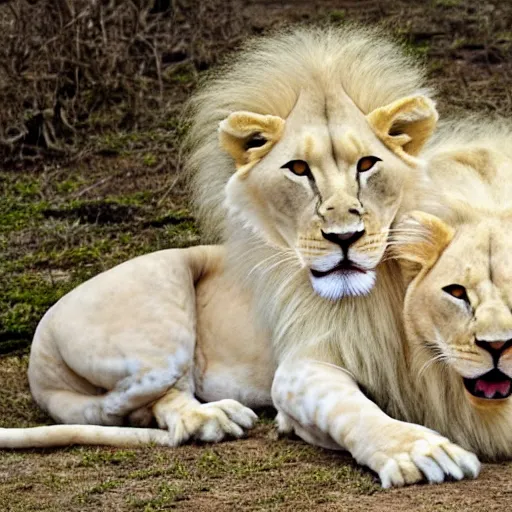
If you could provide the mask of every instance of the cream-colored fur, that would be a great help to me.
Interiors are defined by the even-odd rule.
[[[189,160],[197,203],[206,233],[226,242],[229,268],[252,296],[257,325],[268,327],[279,366],[271,389],[281,431],[293,430],[307,441],[332,448],[348,449],[356,459],[378,473],[384,486],[401,485],[421,480],[442,481],[447,474],[457,479],[478,474],[479,464],[475,456],[427,428],[410,423],[413,389],[403,385],[408,379],[401,314],[404,290],[397,263],[382,261],[394,220],[423,193],[423,168],[417,156],[435,126],[437,114],[421,87],[421,76],[396,47],[369,32],[356,30],[335,31],[305,30],[256,41],[220,78],[211,77],[195,100],[195,115],[191,133],[192,154]],[[223,154],[217,146],[219,134]],[[366,398],[363,388],[375,401]]]
[[[420,188],[422,172],[417,153],[436,125],[437,114],[422,85],[421,72],[394,46],[373,32],[361,29],[327,30],[296,30],[249,44],[230,67],[211,80],[195,100],[189,168],[196,171],[195,187],[206,232],[215,238],[229,233],[228,251],[233,260],[224,272],[215,247],[156,253],[132,260],[80,286],[46,313],[37,330],[31,354],[29,377],[34,399],[59,422],[118,425],[126,419],[145,424],[153,415],[169,435],[152,431],[122,431],[84,427],[57,431],[75,442],[95,442],[127,444],[156,439],[173,445],[192,437],[215,441],[227,434],[239,436],[254,418],[240,403],[251,406],[269,403],[269,385],[275,366],[268,352],[255,350],[272,338],[281,361],[299,348],[308,349],[320,340],[315,357],[340,362],[338,331],[350,332],[344,357],[349,368],[360,359],[360,339],[386,332],[381,343],[391,349],[402,328],[399,323],[399,294],[391,290],[399,275],[395,266],[376,267],[384,253],[389,226],[412,188]],[[0,445],[17,446],[41,442],[48,430],[28,430],[23,442],[16,431],[2,432]],[[365,371],[360,381],[381,394],[388,381],[384,372]],[[250,392],[242,367],[256,368],[260,358],[266,367]],[[256,329],[238,327],[249,317],[249,296],[258,300]],[[282,166],[293,159],[306,161],[310,168],[303,177]],[[333,239],[353,233],[362,235],[343,253]],[[358,296],[369,291],[379,273],[375,293],[335,303],[318,297]],[[354,268],[329,271],[350,256]],[[359,174],[358,163],[367,157],[375,159]],[[227,365],[237,381],[224,380]],[[381,309],[381,322],[373,322],[373,311]],[[202,405],[193,397],[198,396],[215,403]],[[398,386],[390,386],[390,394],[400,397]],[[223,350],[212,349],[221,339]],[[226,216],[228,231],[221,230]]]
[[[118,446],[135,446],[152,442],[174,446],[192,438],[217,442],[227,436],[240,437],[245,429],[252,427],[256,416],[248,407],[271,405],[269,391],[275,367],[270,350],[261,350],[268,338],[251,327],[248,297],[224,271],[224,248],[199,246],[188,249],[160,251],[133,259],[97,276],[69,293],[47,312],[38,326],[32,344],[28,374],[31,391],[37,403],[59,423],[72,424],[28,429],[0,429],[0,447],[52,446],[74,444],[102,444]],[[132,425],[147,426],[154,417],[162,430],[146,428],[111,428],[129,421]],[[207,402],[201,404],[196,397]]]
[[[472,126],[466,122],[449,125],[440,131],[438,139],[428,152],[433,189],[441,192],[434,200],[425,198],[418,206],[423,210],[439,216],[434,218],[423,213],[412,214],[403,220],[396,238],[398,255],[403,261],[406,278],[412,281],[408,288],[405,304],[405,322],[409,343],[408,359],[418,400],[410,406],[415,420],[441,432],[462,446],[488,459],[512,458],[512,403],[510,398],[492,399],[474,396],[464,386],[463,378],[475,379],[495,368],[488,346],[503,350],[495,365],[505,376],[512,377],[512,350],[505,343],[512,339],[512,267],[510,261],[512,244],[512,127],[503,123],[476,123]],[[453,284],[464,286],[467,296],[460,299],[442,289]],[[506,390],[510,384],[505,378],[501,385]]]
[[[228,434],[238,436],[253,418],[239,402],[200,404],[193,398],[194,386],[191,370],[196,319],[200,332],[220,332],[223,346],[265,346],[265,339],[271,339],[279,366],[271,390],[281,430],[293,429],[308,442],[350,451],[358,461],[378,472],[384,486],[412,483],[425,478],[434,482],[478,474],[477,458],[435,432],[407,422],[415,417],[410,408],[414,390],[403,385],[408,379],[407,361],[403,357],[401,310],[404,289],[397,263],[382,261],[391,227],[399,213],[409,209],[423,189],[423,164],[416,156],[436,125],[437,113],[421,85],[421,74],[395,47],[369,31],[346,29],[342,31],[300,30],[256,42],[220,77],[210,79],[195,101],[189,168],[195,175],[195,189],[207,233],[226,241],[228,261],[217,277],[223,294],[219,299],[214,284],[201,290],[203,275],[214,263],[204,263],[213,247],[146,256],[127,263],[80,287],[42,320],[31,358],[31,384],[35,398],[59,420],[67,421],[68,409],[81,422],[117,424],[125,415],[143,419],[148,408],[171,436],[141,431],[114,431],[127,442],[138,443],[153,439],[174,444],[192,436],[214,441]],[[48,390],[43,369],[47,360],[49,373],[59,359],[38,357],[38,345],[50,350],[58,344],[61,367],[73,370]],[[249,300],[256,316],[255,327],[242,340],[228,332],[235,319],[249,318]],[[235,398],[249,406],[249,400],[218,383],[220,394],[206,395],[214,388],[203,383],[195,391],[208,400]],[[75,428],[78,443],[96,439],[97,427]],[[267,374],[273,374],[273,359],[267,356]],[[54,397],[54,403],[38,393],[41,388]],[[114,358],[106,357],[113,339]],[[199,298],[194,308],[194,285]],[[44,376],[34,385],[34,374]]]

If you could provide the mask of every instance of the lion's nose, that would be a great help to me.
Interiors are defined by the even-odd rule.
[[[322,230],[322,234],[325,239],[340,246],[345,253],[350,246],[356,242],[365,234],[365,230],[345,232],[346,233],[335,233],[333,232],[329,233]]]
[[[489,341],[476,339],[475,343],[479,347],[489,352],[493,358],[496,362],[500,357],[504,351],[511,347],[512,347],[512,340],[502,341]]]

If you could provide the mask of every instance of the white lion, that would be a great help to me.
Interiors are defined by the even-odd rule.
[[[510,124],[481,122],[474,124],[466,122],[451,123],[440,131],[436,142],[426,156],[430,159],[430,175],[434,188],[442,193],[433,201],[426,198],[417,206],[435,216],[419,213],[412,214],[404,219],[396,236],[397,254],[402,260],[408,285],[405,305],[405,323],[408,341],[406,358],[410,369],[410,383],[415,389],[416,402],[410,408],[414,420],[441,432],[462,446],[488,459],[512,459],[512,312],[512,268],[510,257],[512,250],[512,128]]]
[[[126,418],[143,425],[153,416],[166,431],[67,425],[1,432],[0,445],[10,447],[83,443],[136,445],[150,441],[173,445],[192,437],[217,441],[227,434],[237,436],[253,424],[254,414],[244,406],[269,403],[268,388],[277,364],[271,392],[282,430],[293,429],[306,440],[323,446],[348,449],[359,462],[378,472],[384,486],[420,480],[441,481],[446,476],[477,476],[479,465],[475,457],[430,429],[393,418],[414,419],[410,406],[416,399],[412,387],[408,388],[408,367],[403,355],[402,304],[404,289],[398,264],[383,259],[391,226],[401,211],[409,211],[423,192],[423,168],[417,155],[435,127],[437,115],[417,68],[394,46],[373,33],[359,29],[335,30],[298,30],[255,42],[196,96],[191,139],[194,147],[189,161],[205,233],[226,242],[226,258],[214,246],[162,252],[137,258],[97,277],[73,291],[49,311],[36,331],[29,369],[30,384],[35,400],[60,422],[118,425]],[[265,370],[253,380],[258,357]],[[267,340],[271,340],[276,361],[271,358]],[[193,397],[197,396],[212,403],[201,404]],[[251,377],[242,368],[254,368]]]

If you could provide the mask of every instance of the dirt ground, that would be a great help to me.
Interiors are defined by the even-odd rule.
[[[200,241],[179,173],[178,149],[183,130],[178,109],[192,90],[205,64],[192,62],[192,67],[181,67],[170,77],[172,100],[165,122],[130,132],[102,130],[90,138],[87,154],[79,159],[49,160],[6,166],[0,170],[0,354],[0,427],[29,426],[52,423],[32,402],[26,379],[27,355],[31,336],[39,318],[53,302],[81,281],[128,258],[157,249],[191,245]],[[0,511],[149,510],[219,511],[223,510],[364,511],[503,511],[512,509],[512,463],[485,464],[478,480],[432,486],[422,485],[382,492],[374,475],[354,465],[349,456],[313,448],[296,439],[277,439],[272,423],[272,411],[263,411],[257,428],[244,440],[213,445],[190,445],[175,449],[152,448],[132,450],[89,448],[0,452]],[[511,1],[475,2],[468,0],[300,0],[281,2],[275,0],[231,1],[239,23],[228,41],[209,41],[216,61],[248,34],[258,34],[286,22],[342,24],[352,20],[385,26],[390,33],[402,39],[407,49],[426,63],[431,83],[438,91],[438,105],[442,117],[471,111],[508,117],[512,112],[512,5]]]

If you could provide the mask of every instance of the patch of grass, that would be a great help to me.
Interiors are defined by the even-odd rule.
[[[49,473],[44,482],[47,487],[53,490],[59,491],[65,488],[69,483],[69,478],[64,476],[52,473]]]
[[[333,466],[320,466],[306,467],[298,479],[298,484],[304,486],[319,483],[334,485],[338,487],[349,487],[352,492],[359,494],[370,495],[381,490],[372,477],[367,473],[358,468],[348,465],[337,465]]]
[[[136,499],[132,497],[128,497],[127,500],[128,504],[133,508],[137,510],[141,510],[144,512],[151,512],[170,509],[168,508],[173,508],[172,505],[178,501],[182,501],[189,498],[185,495],[181,486],[174,485],[166,483],[162,483],[159,487],[157,496],[146,499]]]
[[[126,476],[130,479],[140,480],[144,480],[161,476],[167,476],[180,479],[181,478],[188,478],[190,474],[186,467],[180,462],[176,460],[171,466],[167,467],[161,467],[138,470],[130,473]]]
[[[36,405],[31,396],[27,381],[28,355],[17,355],[15,356],[3,356],[0,360],[0,380],[2,384],[2,392],[0,396],[0,427],[5,428],[17,427],[21,428],[52,423],[49,417]],[[32,458],[32,452],[3,451],[0,458],[6,464],[21,463]]]
[[[136,256],[169,247],[183,247],[198,243],[199,237],[194,220],[184,208],[172,210],[166,202],[157,203],[149,190],[137,190],[128,194],[107,194],[101,199],[82,199],[72,198],[66,201],[51,202],[52,194],[75,191],[90,182],[78,172],[60,173],[61,179],[48,184],[45,176],[40,174],[15,176],[8,173],[0,173],[0,190],[5,194],[0,204],[0,279],[3,293],[0,297],[0,354],[28,346],[35,328],[47,309],[74,287],[98,273]],[[50,200],[40,198],[48,193]]]
[[[512,43],[512,32],[510,31],[500,31],[495,34],[495,36],[496,40],[501,42]]]
[[[255,505],[261,507],[265,510],[269,510],[270,506],[270,510],[275,509],[279,509],[280,505],[284,504],[286,501],[289,493],[287,491],[281,490],[274,491],[270,490],[270,495],[260,498],[256,499]]]
[[[431,44],[425,40],[419,41],[406,41],[404,44],[405,51],[410,54],[414,58],[425,61],[428,56],[431,49]]]
[[[333,9],[335,10],[330,10],[327,15],[327,18],[329,22],[334,23],[339,23],[344,22],[347,18],[347,14],[345,10],[341,9]]]
[[[164,229],[165,236],[173,242],[173,247],[178,248],[182,248],[197,244],[199,240],[199,234],[196,226],[193,221],[189,221],[173,226],[166,226]]]
[[[130,450],[120,450],[98,449],[94,450],[84,449],[81,460],[78,464],[79,467],[98,467],[104,465],[109,465],[122,466],[133,463],[137,456],[135,452]]]
[[[194,75],[188,70],[185,70],[172,74],[170,80],[176,82],[183,84],[186,83],[193,82],[194,80]]]
[[[26,198],[31,198],[39,196],[41,192],[39,182],[24,175],[21,179],[17,180],[12,183],[12,189],[15,194],[19,197]]]
[[[468,43],[468,41],[466,37],[460,37],[453,40],[450,47],[454,50],[461,48],[463,46]]]
[[[145,166],[152,167],[156,166],[158,162],[158,157],[154,154],[150,153],[146,153],[143,157],[143,163]]]
[[[231,472],[238,477],[243,478],[248,475],[266,472],[281,469],[285,466],[308,461],[314,454],[314,450],[309,446],[301,446],[300,448],[294,447],[287,447],[276,450],[269,456],[262,460],[260,459],[246,461],[238,463],[232,466]]]
[[[141,207],[146,206],[151,196],[148,192],[141,191],[133,194],[120,196],[108,196],[99,200],[85,200],[73,199],[57,207],[49,207],[43,212],[46,218],[69,218],[91,223],[112,223],[127,222],[131,220],[129,216],[138,212],[137,207]]]
[[[87,183],[84,177],[79,176],[77,177],[69,177],[63,180],[56,183],[55,186],[55,190],[57,194],[69,194],[77,191]]]
[[[30,342],[35,327],[47,309],[66,293],[71,290],[76,283],[72,279],[68,281],[51,281],[51,274],[47,273],[50,279],[43,277],[41,273],[33,272],[3,274],[0,270],[0,279],[3,283],[2,293],[0,297],[0,353],[4,353],[27,346]]]
[[[120,486],[123,482],[119,480],[107,480],[107,481],[100,483],[81,493],[76,496],[75,499],[78,503],[82,504],[86,503],[92,499],[96,495],[100,495],[105,493]]]
[[[128,132],[118,131],[117,132],[111,131],[98,135],[92,135],[90,140],[94,149],[100,153],[114,155],[126,155],[137,150],[143,150],[156,144],[160,149],[164,149],[175,140],[175,134],[166,129],[160,128],[156,128],[148,131],[132,131]],[[176,128],[172,124],[169,128]],[[164,122],[165,127],[170,125]]]
[[[433,5],[436,7],[447,7],[447,8],[460,6],[462,4],[462,0],[433,0]]]
[[[2,199],[0,202],[0,234],[20,230],[34,221],[41,218],[41,213],[48,205],[47,201],[41,201],[41,189],[38,179],[28,175],[17,176],[10,173],[0,172],[0,196]]]
[[[198,76],[197,71],[194,65],[188,63],[186,64],[182,64],[175,67],[170,67],[164,71],[163,75],[165,79],[171,83],[180,84],[194,84]]]
[[[252,458],[234,461],[230,460],[226,460],[214,449],[208,449],[201,454],[197,461],[196,466],[198,473],[212,478],[217,478],[228,474],[238,479],[243,479],[251,475],[255,475],[284,468],[286,465],[290,465],[301,462],[305,462],[315,456],[315,448],[300,445],[300,447],[282,447],[276,448],[272,453],[267,454],[265,458]]]
[[[206,449],[199,458],[197,462],[197,467],[201,473],[206,474],[210,476],[215,475],[219,475],[225,472],[227,468],[225,461],[222,459],[214,449]]]
[[[48,202],[44,201],[28,202],[21,197],[7,195],[3,195],[0,205],[0,235],[10,232],[19,231],[29,226],[33,225],[44,218],[43,215],[44,210],[49,206]]]

